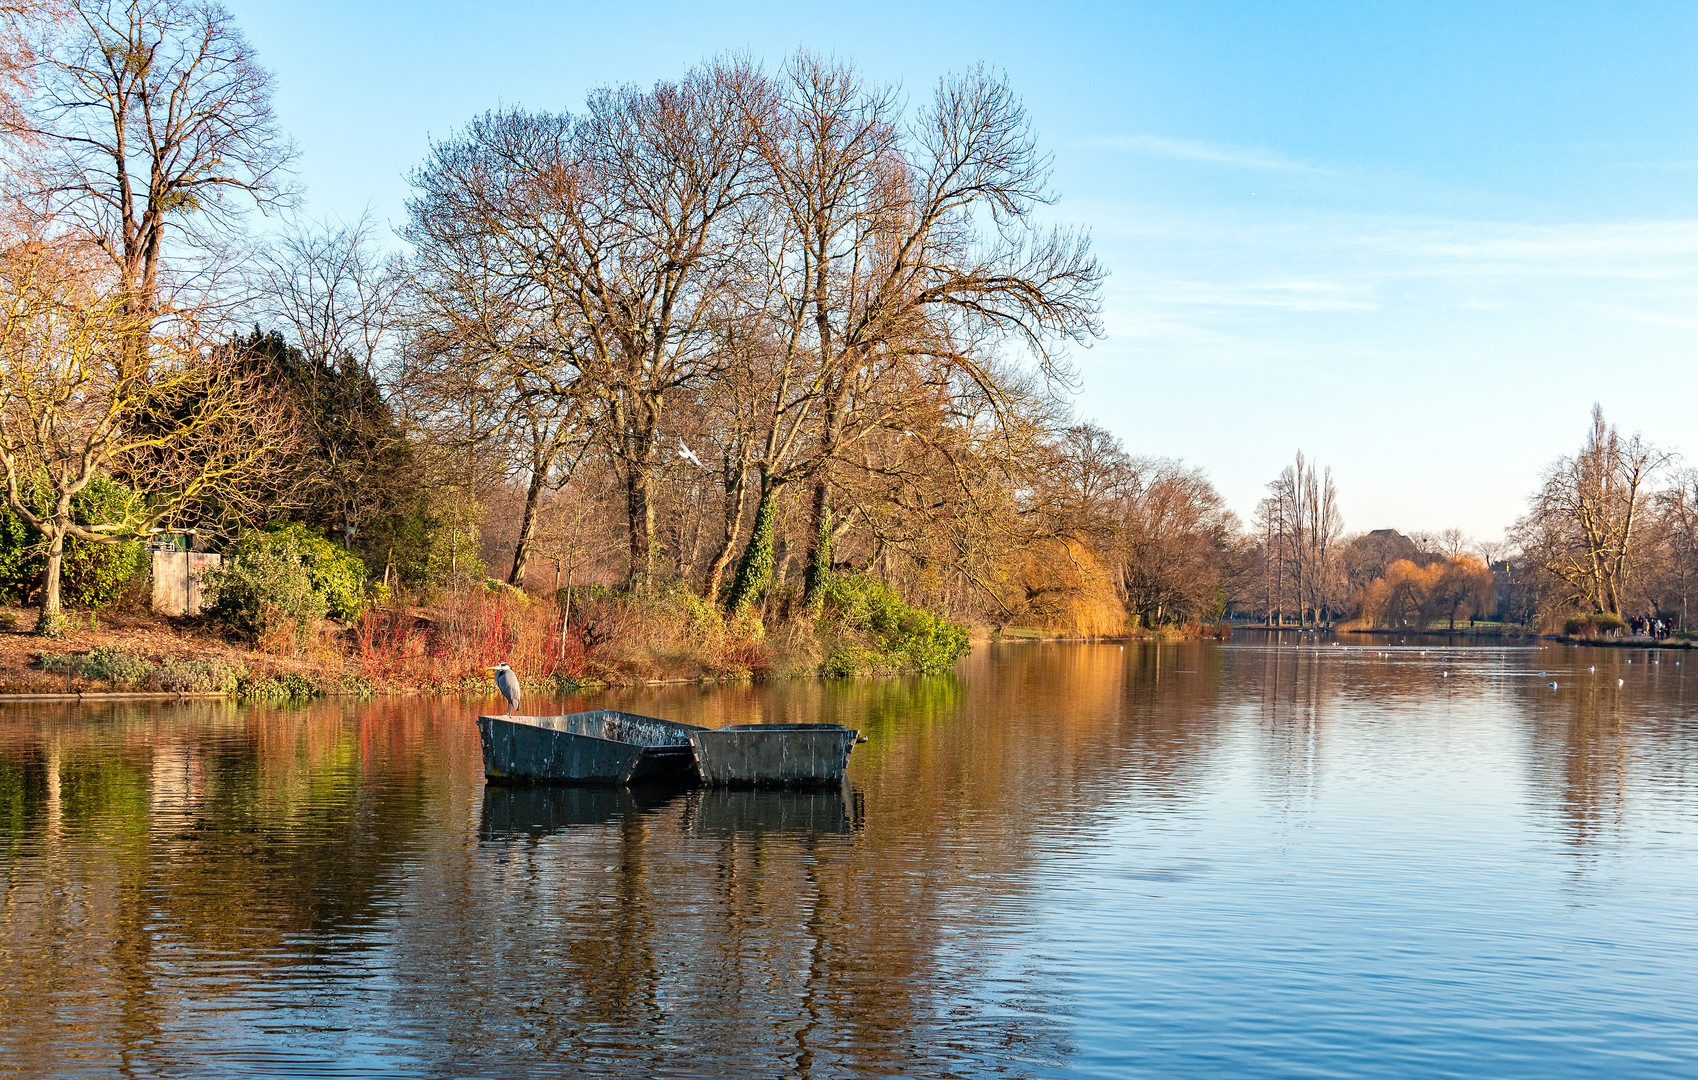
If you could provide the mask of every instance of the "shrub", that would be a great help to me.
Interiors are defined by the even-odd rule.
[[[61,598],[68,605],[101,609],[120,597],[127,583],[143,565],[144,546],[139,542],[95,543],[67,537],[62,564]],[[25,602],[36,588],[46,564],[46,551],[41,537],[30,530],[14,512],[0,508],[0,593],[17,602]],[[72,518],[83,526],[106,524],[123,519],[135,495],[124,485],[106,476],[97,476],[72,498]],[[44,486],[38,486],[31,499],[45,512],[46,495]]]
[[[85,654],[45,655],[40,656],[41,669],[45,671],[120,685],[138,685],[144,682],[154,670],[154,664],[116,649],[102,647]]]
[[[886,585],[864,575],[832,575],[821,587],[821,620],[870,640],[833,652],[825,664],[840,672],[850,664],[865,664],[858,671],[914,670],[931,675],[946,670],[971,648],[966,629],[925,610],[912,607]]]
[[[860,675],[891,674],[897,673],[889,656],[864,647],[851,645],[834,651],[821,663],[820,674],[827,678],[848,678]]]
[[[275,542],[285,544],[294,550],[309,576],[313,592],[324,601],[328,615],[340,619],[353,619],[358,617],[365,604],[369,574],[365,565],[358,557],[338,546],[318,532],[298,523],[269,526],[264,533]]]
[[[1564,624],[1564,635],[1572,637],[1586,637],[1615,636],[1627,629],[1626,623],[1619,616],[1608,613],[1594,613],[1568,618]]]
[[[203,588],[213,602],[209,615],[214,622],[258,642],[292,628],[298,642],[304,641],[308,627],[326,615],[328,606],[324,598],[314,590],[311,576],[291,538],[267,533],[250,534],[222,569],[203,572]]]
[[[719,679],[751,679],[765,675],[771,668],[772,654],[760,638],[734,636],[726,640],[713,660],[713,667]]]
[[[683,613],[689,633],[698,638],[716,638],[726,631],[726,623],[718,608],[685,584],[675,583],[666,590],[665,597]],[[741,623],[748,620],[736,620]]]
[[[244,668],[227,664],[214,659],[203,660],[168,661],[152,672],[148,679],[149,684],[159,689],[181,693],[235,693],[247,673]]]
[[[524,596],[504,585],[495,590],[480,581],[447,593],[428,617],[419,617],[404,608],[372,609],[363,614],[351,634],[365,679],[383,683],[398,679],[424,680],[439,687],[488,689],[490,679],[485,669],[505,659],[525,682],[583,678],[589,665],[586,619],[609,600],[587,604],[581,598],[571,603],[571,624],[565,625],[565,608],[553,598]]]
[[[267,676],[244,675],[238,681],[236,690],[242,698],[278,702],[310,700],[319,695],[319,688],[303,676],[291,672]]]

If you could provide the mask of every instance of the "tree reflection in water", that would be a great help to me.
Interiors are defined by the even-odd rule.
[[[1282,821],[1350,835],[1350,818],[1314,818],[1317,806],[1354,784],[1350,813],[1382,812],[1391,842],[1408,829],[1397,792],[1431,786],[1437,801],[1520,772],[1523,798],[1578,850],[1631,836],[1642,818],[1691,805],[1695,729],[1682,669],[1638,665],[1620,689],[1615,655],[1587,674],[1571,652],[1339,645],[1305,637],[1235,645],[1007,645],[982,647],[950,677],[631,690],[538,705],[551,711],[609,705],[696,723],[824,721],[862,730],[845,788],[813,792],[485,787],[471,703],[401,700],[262,710],[215,703],[79,708],[15,705],[0,713],[0,955],[0,1055],[23,1073],[334,1070],[499,1074],[551,1068],[590,1074],[1037,1075],[1105,1065],[1102,1030],[1079,1019],[1102,1004],[1092,981],[1064,976],[1063,939],[1138,954],[1143,927],[1125,921],[1092,928],[1089,913],[1134,888],[1143,918],[1156,919],[1164,891],[1216,881],[1231,911],[1284,864],[1235,866],[1209,854],[1269,829],[1289,858]],[[1183,969],[1137,990],[1155,1003],[1186,992]],[[1158,1003],[1115,1014],[1122,1025],[1151,1024],[1164,1014]],[[1561,663],[1561,691],[1548,691],[1534,668]],[[1055,912],[1085,912],[1059,928]]]

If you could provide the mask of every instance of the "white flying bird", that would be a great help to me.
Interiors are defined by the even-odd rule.
[[[709,469],[689,447],[683,438],[679,436],[679,456],[691,462],[704,471],[709,471]]]

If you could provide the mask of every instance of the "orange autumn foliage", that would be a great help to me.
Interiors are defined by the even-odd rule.
[[[1494,591],[1491,570],[1480,560],[1470,555],[1459,555],[1423,566],[1406,559],[1391,563],[1383,576],[1370,583],[1361,596],[1362,620],[1371,628],[1423,630],[1439,619],[1448,619],[1454,627],[1455,620],[1468,618],[1491,605]]]
[[[1090,638],[1125,634],[1129,629],[1125,611],[1112,578],[1087,546],[1070,540],[1050,540],[1032,546],[1018,577],[1025,595],[1024,621],[1034,628],[1058,634]]]

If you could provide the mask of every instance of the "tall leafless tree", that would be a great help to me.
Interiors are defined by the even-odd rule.
[[[810,511],[807,591],[813,595],[831,567],[831,466],[843,452],[853,405],[880,360],[940,352],[987,390],[990,408],[996,408],[995,381],[966,344],[993,338],[1012,341],[1032,352],[1041,370],[1058,378],[1066,374],[1060,346],[1098,333],[1098,294],[1102,273],[1083,234],[1038,225],[1035,213],[1049,201],[1047,158],[1040,153],[1026,111],[1003,79],[977,69],[942,81],[905,135],[903,159],[882,171],[888,189],[862,243],[836,263],[844,284],[815,294],[813,309],[824,376]]]
[[[415,174],[408,233],[436,285],[494,298],[513,326],[510,355],[534,376],[555,385],[570,383],[592,406],[625,487],[633,586],[652,578],[655,541],[654,477],[661,455],[664,412],[674,391],[708,379],[724,362],[711,333],[733,285],[734,252],[746,239],[745,207],[757,187],[750,102],[761,97],[758,74],[746,63],[722,60],[693,70],[677,83],[596,91],[581,118],[513,110],[480,117],[457,137],[434,146],[429,162]],[[489,337],[477,314],[463,322]]]
[[[1522,551],[1558,590],[1557,604],[1582,607],[1596,613],[1619,615],[1634,589],[1649,534],[1653,480],[1672,457],[1636,434],[1625,438],[1605,420],[1600,406],[1594,406],[1586,442],[1577,454],[1556,460],[1546,471],[1540,490],[1532,498],[1529,512],[1516,526],[1516,537]]]
[[[162,311],[161,291],[182,287],[216,263],[188,257],[224,248],[238,232],[244,210],[285,205],[294,197],[289,168],[294,150],[278,130],[272,106],[272,79],[222,6],[202,0],[69,0],[65,31],[38,63],[39,78],[22,129],[37,145],[17,170],[16,181],[45,229],[71,233],[104,251],[119,276],[127,304],[147,319]],[[174,252],[173,275],[167,282],[164,269]]]

